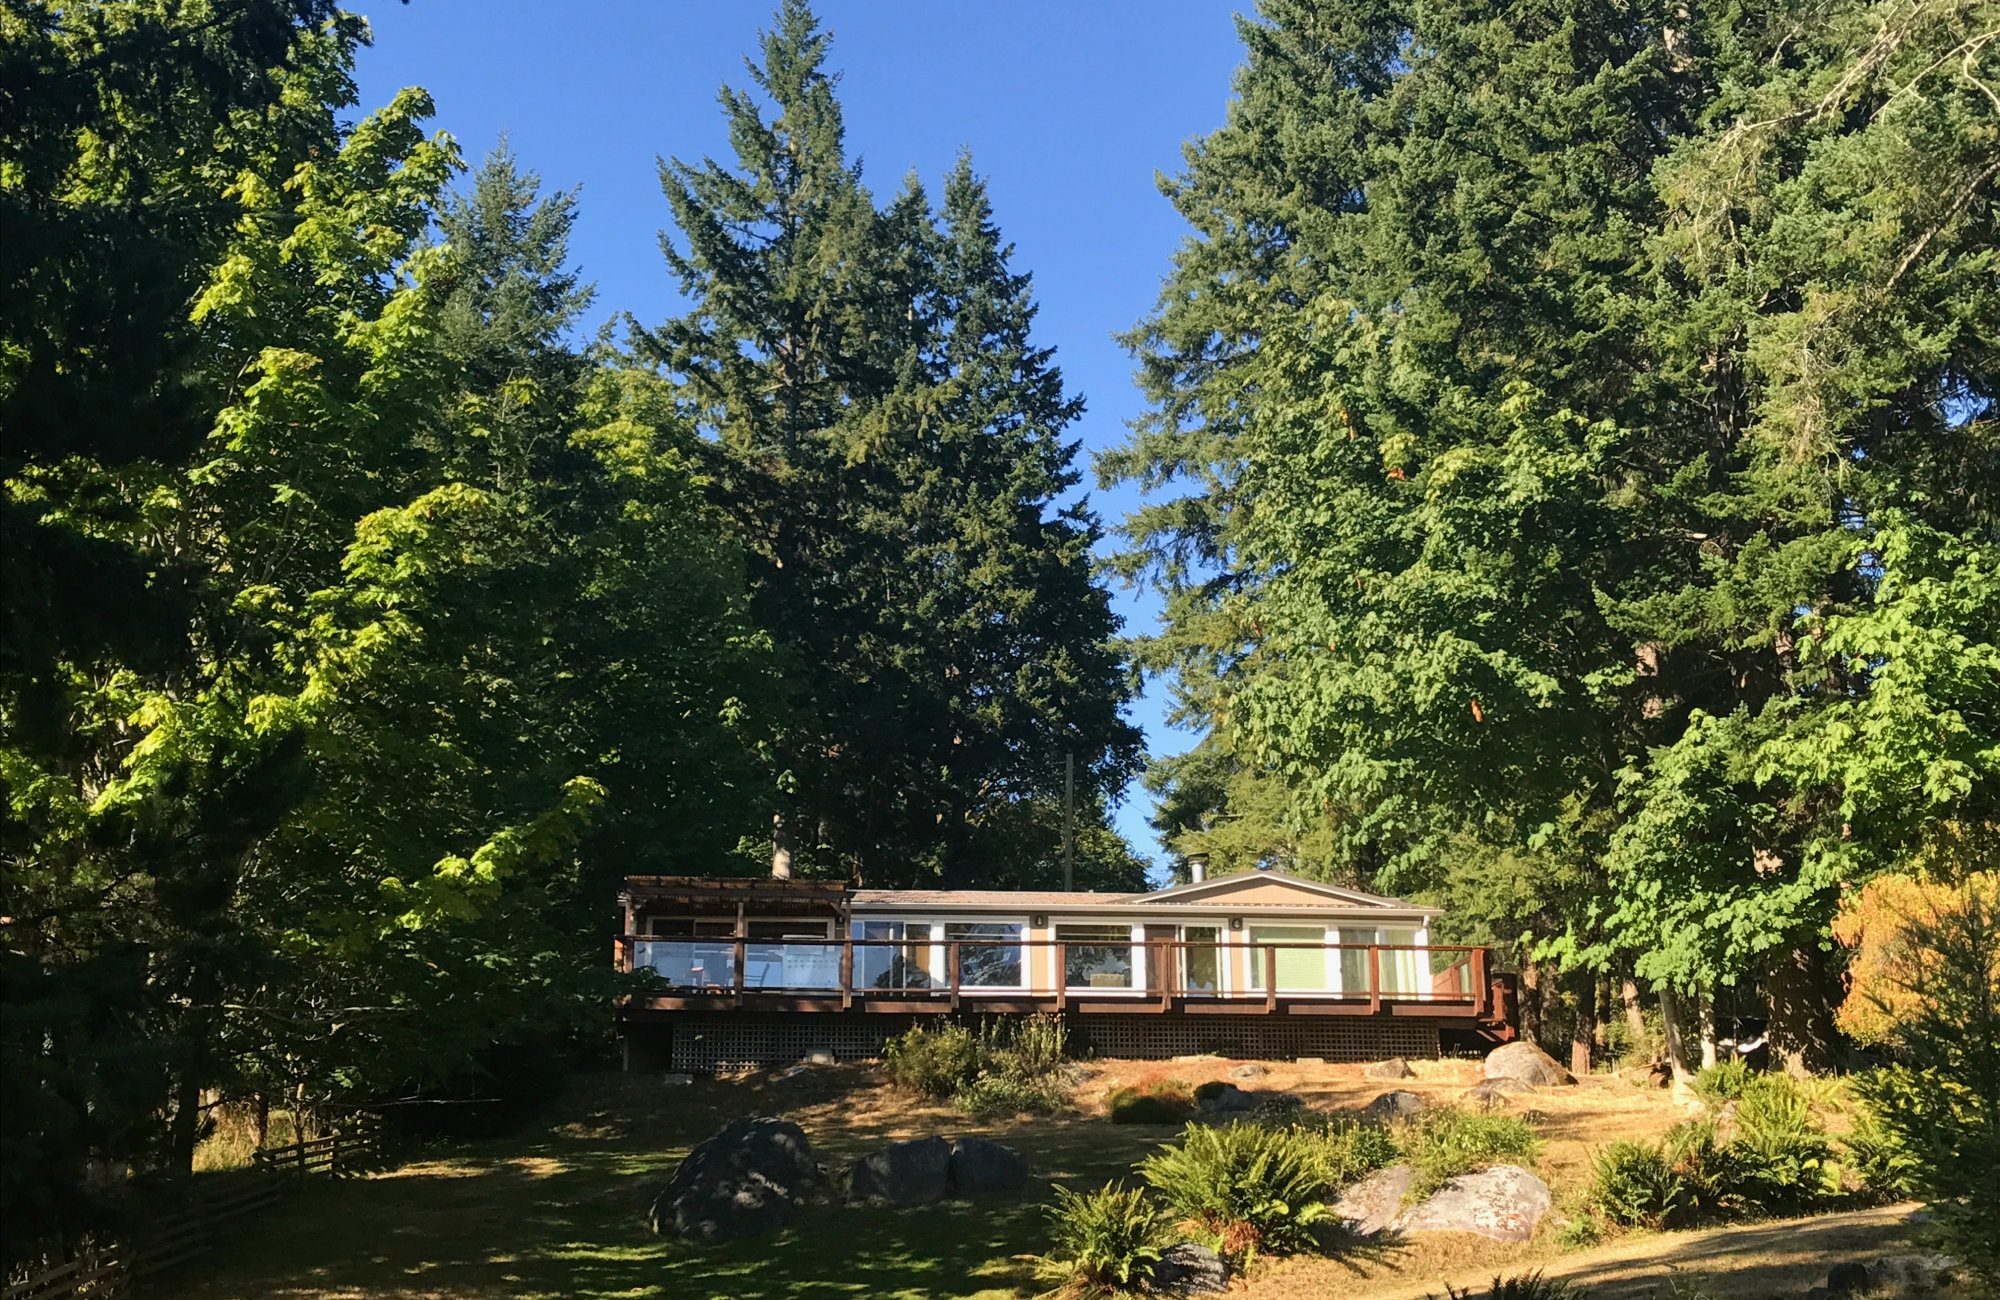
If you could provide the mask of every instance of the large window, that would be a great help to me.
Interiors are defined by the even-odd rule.
[[[1219,928],[1211,926],[1188,926],[1182,928],[1181,936],[1186,946],[1181,951],[1184,990],[1189,993],[1214,993],[1220,991]]]
[[[857,946],[855,952],[855,984],[859,988],[889,990],[928,989],[933,983],[930,973],[932,927],[928,922],[868,921],[861,925],[861,938],[877,942]]]
[[[1415,948],[1419,941],[1419,931],[1409,928],[1385,928],[1380,931],[1380,943],[1396,946],[1394,950],[1385,950],[1381,955],[1383,993],[1407,997],[1426,995],[1430,992],[1427,977],[1428,963],[1423,952]]]
[[[1022,986],[1022,941],[1024,927],[1018,923],[972,922],[951,922],[944,925],[944,939],[965,941],[959,947],[959,982],[962,987],[1018,988]]]
[[[1066,988],[1127,989],[1134,987],[1135,976],[1129,925],[1089,924],[1071,924],[1056,926],[1054,937],[1065,946],[1064,984]]]
[[[1323,927],[1265,925],[1249,927],[1250,987],[1263,990],[1268,950],[1276,953],[1276,987],[1282,991],[1318,991],[1326,989],[1327,977],[1325,949],[1326,935]]]
[[[1377,943],[1377,931],[1372,927],[1363,928],[1344,926],[1337,930],[1337,939],[1341,947],[1339,957],[1341,990],[1348,995],[1366,995],[1370,993],[1370,959],[1369,946]]]

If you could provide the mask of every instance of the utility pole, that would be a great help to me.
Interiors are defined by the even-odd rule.
[[[1073,751],[1066,751],[1064,808],[1063,817],[1063,869],[1064,891],[1074,890],[1074,876],[1073,872],[1075,770]]]

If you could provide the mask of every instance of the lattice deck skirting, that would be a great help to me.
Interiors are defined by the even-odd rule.
[[[1308,1056],[1343,1062],[1373,1061],[1388,1057],[1435,1058],[1441,1053],[1438,1026],[1409,1020],[1315,1017],[1275,1019],[1265,1016],[1095,1015],[1070,1019],[1072,1043],[1103,1056],[1156,1060],[1203,1053],[1250,1059],[1291,1059]],[[840,1059],[866,1059],[879,1055],[883,1043],[918,1019],[936,1024],[937,1017],[824,1013],[686,1012],[659,1019],[624,1024],[628,1068],[706,1073],[789,1063],[816,1049],[827,1049]]]

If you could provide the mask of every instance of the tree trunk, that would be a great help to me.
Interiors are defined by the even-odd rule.
[[[1613,1006],[1611,977],[1607,973],[1595,979],[1591,992],[1594,1007],[1592,1043],[1594,1053],[1599,1060],[1609,1060],[1609,1024]]]
[[[1519,1018],[1522,1037],[1525,1041],[1540,1045],[1542,1034],[1542,995],[1540,969],[1533,960],[1524,960],[1521,965],[1519,1007]]]
[[[169,1134],[168,1171],[185,1175],[192,1175],[194,1154],[198,1139],[200,1111],[200,1082],[193,1063],[189,1062],[180,1070],[175,1081],[173,1114]]]
[[[1837,1064],[1838,1038],[1833,1019],[1836,993],[1822,953],[1811,941],[1778,951],[1766,976],[1770,1007],[1769,1040],[1771,1060],[1794,1077],[1831,1069]]]
[[[1706,990],[1697,1001],[1697,1017],[1701,1068],[1708,1070],[1718,1063],[1718,1047],[1714,998],[1712,990]]]
[[[254,1115],[256,1144],[258,1150],[264,1149],[268,1144],[270,1113],[269,1095],[261,1091],[256,1095]]]
[[[1691,1077],[1694,1072],[1687,1047],[1684,1024],[1675,996],[1664,986],[1659,992],[1666,1056],[1677,1082]]]
[[[792,875],[792,864],[795,836],[789,819],[783,811],[773,812],[773,843],[770,874],[774,879],[790,879]]]
[[[1646,1043],[1647,1031],[1640,999],[1641,995],[1636,981],[1628,976],[1620,979],[1620,993],[1629,1035],[1634,1043],[1643,1047]]]
[[[1592,1067],[1592,1052],[1597,1020],[1596,1009],[1597,980],[1586,971],[1573,978],[1570,983],[1575,1010],[1571,1039],[1570,1071],[1580,1077],[1587,1075]]]

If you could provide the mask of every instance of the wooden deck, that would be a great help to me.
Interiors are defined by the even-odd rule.
[[[1511,1033],[1507,991],[1489,980],[1489,952],[1483,948],[1432,946],[1420,949],[1297,944],[1255,945],[1250,957],[1261,964],[1261,988],[1216,993],[1178,988],[1179,949],[1200,946],[1161,939],[1145,943],[1145,986],[1113,993],[1097,987],[998,987],[966,983],[964,954],[976,948],[1011,948],[1023,972],[1041,964],[1027,961],[1030,950],[1054,948],[1053,971],[1067,970],[1067,945],[1060,941],[932,940],[943,949],[944,978],[934,987],[873,987],[857,983],[857,952],[875,948],[907,949],[906,942],[890,940],[751,940],[742,937],[680,943],[715,963],[714,977],[677,984],[648,963],[652,947],[678,942],[629,933],[616,940],[619,969],[645,977],[649,986],[621,996],[618,1013],[628,1021],[664,1018],[678,1013],[732,1011],[813,1014],[909,1015],[1069,1013],[1084,1016],[1169,1016],[1372,1017],[1419,1020]],[[1348,951],[1366,951],[1366,988],[1342,991],[1277,988],[1280,950],[1313,949],[1333,959]],[[1432,971],[1430,990],[1384,989],[1385,953],[1421,952],[1427,967],[1446,959],[1445,968]],[[771,983],[771,968],[789,969],[782,960],[788,947],[823,963],[837,959],[837,978],[795,988]]]

